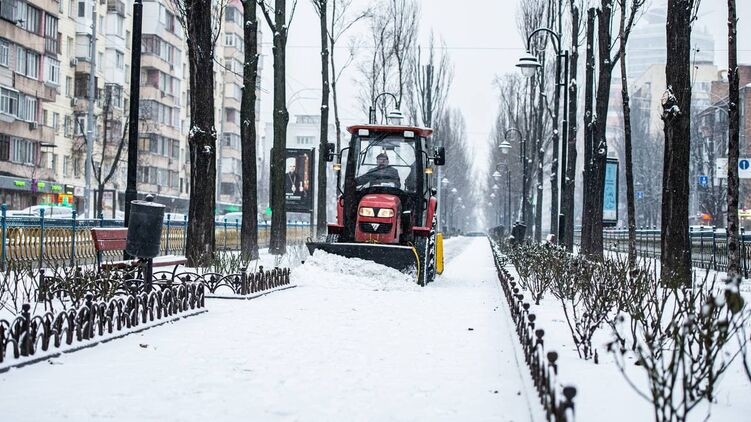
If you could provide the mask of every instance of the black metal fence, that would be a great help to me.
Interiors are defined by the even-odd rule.
[[[6,361],[10,352],[12,358],[31,357],[65,345],[71,346],[75,343],[81,343],[110,334],[128,330],[137,326],[164,319],[204,307],[204,285],[199,283],[186,283],[146,293],[116,297],[106,301],[95,301],[92,294],[87,295],[85,303],[80,307],[63,311],[56,314],[49,312],[42,315],[31,316],[30,312],[31,306],[24,303],[21,314],[11,321],[0,320],[0,364]]]
[[[558,354],[554,351],[546,351],[544,345],[544,330],[536,326],[536,315],[530,312],[530,303],[524,301],[524,295],[520,293],[520,289],[507,269],[502,265],[497,245],[491,241],[496,267],[499,280],[510,309],[512,318],[524,353],[524,357],[530,372],[548,421],[563,422],[570,422],[574,420],[574,406],[573,399],[576,394],[576,388],[572,386],[559,387],[557,362]]]
[[[728,257],[726,230],[713,227],[702,227],[700,228],[692,228],[689,232],[692,248],[691,252],[693,266],[699,268],[718,271],[727,271]],[[636,236],[637,256],[656,259],[660,257],[661,234],[658,228],[641,228],[636,230]],[[617,252],[628,253],[628,229],[609,229],[603,231],[603,245],[605,249]],[[744,277],[748,278],[751,265],[751,235],[746,234],[742,228],[739,239],[741,258],[741,272]],[[576,244],[578,244],[580,232],[576,231]]]
[[[122,227],[122,221],[101,218],[91,219],[69,218],[65,219],[41,217],[10,217],[5,215],[4,208],[0,208],[0,270],[10,265],[32,265],[38,268],[46,266],[64,265],[75,266],[95,263],[97,254],[89,230],[94,227]],[[160,242],[161,255],[184,255],[187,221],[179,221],[167,219],[163,224]],[[222,251],[240,250],[240,220],[224,221],[215,225],[215,241],[216,249]],[[287,231],[287,239],[291,242],[301,242],[311,236],[309,223],[288,222]],[[258,224],[258,241],[260,247],[267,247],[270,235],[270,226],[266,224]]]

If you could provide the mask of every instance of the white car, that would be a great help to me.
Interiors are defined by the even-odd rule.
[[[183,223],[187,221],[187,215],[182,213],[168,212],[164,212],[163,222],[167,222],[169,220],[172,224],[172,222]]]
[[[9,210],[6,212],[6,216],[11,217],[40,217],[42,208],[44,210],[45,218],[68,219],[73,219],[73,209],[68,207],[49,205],[34,205],[21,210]]]
[[[238,226],[242,224],[242,212],[232,212],[215,217],[215,223],[222,226],[226,222],[227,226],[230,227]]]

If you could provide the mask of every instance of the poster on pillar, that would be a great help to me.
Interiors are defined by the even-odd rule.
[[[312,209],[314,188],[313,183],[314,149],[286,149],[285,163],[284,187],[286,202],[286,212],[296,212],[311,213]]]
[[[606,163],[603,194],[603,226],[615,226],[618,221],[618,171],[619,163],[617,159],[613,158],[608,158]]]

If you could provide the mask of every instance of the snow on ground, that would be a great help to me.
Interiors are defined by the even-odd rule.
[[[253,420],[538,421],[543,420],[496,278],[491,252],[486,238],[459,238],[446,241],[446,272],[424,289],[385,267],[363,261],[350,263],[358,274],[351,275],[339,258],[319,253],[294,269],[291,277],[298,287],[249,301],[207,300],[209,312],[44,362],[0,374],[0,405],[4,420],[23,421],[80,420]]]

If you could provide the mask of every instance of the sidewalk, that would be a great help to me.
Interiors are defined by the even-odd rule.
[[[314,259],[292,272],[298,287],[247,301],[209,299],[207,313],[120,339],[112,342],[0,375],[0,406],[6,419],[15,421],[90,420],[143,421],[321,420],[539,421],[543,416],[532,388],[526,367],[516,357],[519,351],[498,284],[487,239],[480,238],[447,243],[447,271],[426,289],[399,281],[381,280],[378,289],[347,276],[325,271]]]

